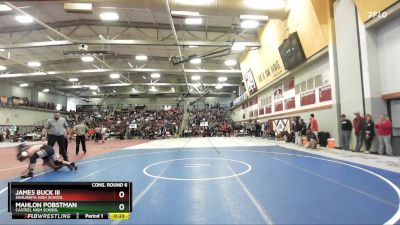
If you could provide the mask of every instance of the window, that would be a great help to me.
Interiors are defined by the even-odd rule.
[[[322,81],[322,75],[321,74],[314,77],[314,79],[315,87],[319,87],[322,86],[323,82]]]
[[[300,84],[297,84],[295,87],[295,94],[297,95],[301,93],[300,86]]]
[[[306,84],[307,86],[306,81],[305,81],[300,84],[301,86],[301,92],[306,92],[307,90]]]
[[[314,88],[314,78],[310,78],[312,79],[308,79],[307,82],[307,90],[313,90]]]

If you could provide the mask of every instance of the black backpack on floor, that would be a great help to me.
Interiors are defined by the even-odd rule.
[[[327,145],[327,141],[330,137],[330,133],[328,132],[318,132],[319,145],[322,147],[326,147]]]

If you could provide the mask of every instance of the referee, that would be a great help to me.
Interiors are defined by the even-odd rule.
[[[43,142],[45,139],[47,134],[48,145],[54,147],[56,141],[59,147],[59,152],[62,157],[63,157],[64,161],[68,161],[68,158],[65,144],[66,140],[65,134],[65,130],[67,131],[67,135],[70,135],[70,131],[68,127],[68,125],[65,119],[61,117],[60,118],[60,114],[57,110],[53,115],[53,118],[48,119],[42,131]]]

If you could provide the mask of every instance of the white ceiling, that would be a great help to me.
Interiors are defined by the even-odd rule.
[[[63,34],[74,40],[100,40],[99,34],[106,39],[125,40],[142,40],[158,42],[176,42],[169,24],[169,15],[166,9],[153,11],[147,8],[138,8],[134,1],[94,2],[94,13],[67,13],[64,9],[63,2],[55,1],[26,1],[10,2],[15,6]],[[5,73],[10,74],[31,73],[36,70],[23,65],[30,61],[40,61],[43,65],[38,69],[42,71],[70,71],[101,68],[108,69],[106,65],[96,60],[92,63],[83,63],[79,56],[63,55],[64,50],[79,50],[76,45],[63,46],[12,48],[0,53],[0,64],[8,67]],[[114,45],[89,45],[89,50],[111,50],[116,52],[115,56],[105,57],[104,62],[113,68],[130,69],[128,68],[182,69],[181,65],[173,66],[168,59],[179,54],[176,46],[115,45]],[[204,23],[198,27],[191,27],[184,24],[181,18],[173,18],[179,41],[198,41],[221,42],[241,41],[256,42],[256,30],[241,30],[239,16],[219,14],[220,15],[204,16]],[[59,41],[65,39],[53,31],[45,28],[36,22],[26,25],[18,23],[14,18],[19,13],[14,10],[7,13],[0,13],[0,45],[39,42]],[[71,82],[64,81],[71,77],[79,77],[81,84],[91,83],[104,84],[127,82],[127,79],[111,80],[106,73],[87,74],[83,73],[65,73],[60,75],[48,76],[37,76],[7,78],[7,80],[17,83],[28,82],[41,88],[53,84],[59,87],[71,85]],[[239,60],[241,53],[231,52],[230,55],[203,61],[201,65],[196,66],[185,62],[185,69],[229,70],[234,69],[239,70],[239,65],[228,67],[223,64],[225,59],[234,59]],[[204,76],[203,82],[215,84],[218,76],[228,76],[228,84],[241,84],[241,74],[206,73],[208,74],[199,74]],[[150,83],[149,73],[141,72],[121,72],[124,76],[134,83]],[[167,73],[162,75],[159,82],[172,84],[168,88],[172,87],[174,83],[185,83],[184,73]],[[119,13],[119,20],[113,24],[99,20],[99,12],[112,11]],[[203,53],[214,50],[218,47],[208,47],[188,48],[181,48],[184,56]],[[137,62],[134,57],[140,53],[148,56],[150,60],[143,62]],[[224,87],[222,91],[232,92],[238,87]],[[185,86],[180,86],[175,89],[185,92]],[[192,74],[187,74],[189,81]],[[196,11],[196,8],[191,7],[192,11]],[[115,9],[103,8],[105,6]]]

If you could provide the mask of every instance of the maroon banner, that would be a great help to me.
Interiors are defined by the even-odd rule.
[[[264,108],[260,108],[259,110],[259,114],[260,116],[265,114],[263,113],[265,112]]]
[[[285,101],[285,108],[286,110],[295,108],[295,97],[291,97],[293,98],[287,99]]]
[[[283,110],[283,103],[281,100],[280,102],[276,102],[275,105],[275,112],[278,112]]]
[[[256,92],[257,91],[257,87],[253,74],[251,70],[250,70],[244,75],[244,79],[246,87],[250,95]]]
[[[283,98],[283,93],[282,84],[279,85],[274,88],[274,98],[275,100]]]
[[[272,113],[272,109],[271,105],[267,106],[265,108],[265,113],[268,114]]]
[[[301,97],[301,106],[305,106],[313,104],[315,104],[316,100],[315,92],[313,89],[313,91],[306,93],[302,94]]]
[[[294,89],[294,78],[291,78],[287,80],[283,83],[283,90],[284,92],[288,91],[292,89]]]
[[[254,111],[254,117],[258,117],[258,110],[256,108]]]
[[[319,101],[322,102],[328,101],[332,100],[332,95],[331,86],[329,85],[330,86],[321,87],[319,90]]]

